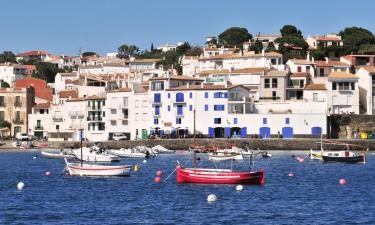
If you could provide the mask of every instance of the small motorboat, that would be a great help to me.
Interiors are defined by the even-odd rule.
[[[126,149],[122,148],[119,150],[109,150],[108,152],[111,154],[115,155],[119,157],[128,158],[145,158],[147,154],[139,152],[134,149]]]
[[[130,176],[131,165],[119,165],[117,166],[103,165],[84,163],[79,162],[77,163],[72,163],[65,159],[66,167],[68,171],[71,176]]]
[[[110,154],[108,154],[104,149],[97,147],[99,146],[94,145],[94,146],[90,148],[88,147],[82,147],[82,151],[81,153],[81,148],[72,150],[73,155],[79,159],[79,160],[91,162],[115,162],[120,161],[120,158],[117,156]],[[81,154],[82,154],[82,158],[81,159]]]
[[[172,150],[170,150],[160,145],[158,145],[153,147],[150,149],[160,154],[172,154],[176,152]]]
[[[45,151],[41,151],[41,156],[42,154],[43,158],[52,159],[64,159],[62,158],[72,159],[76,158],[73,154],[69,154],[66,152],[62,151],[58,153],[49,152]]]
[[[209,153],[209,160],[216,161],[234,160],[243,160],[243,157],[241,153],[228,151],[217,151],[215,152]]]
[[[322,155],[323,151],[316,150],[312,150],[311,148],[310,153],[310,159],[313,160],[323,160]]]
[[[364,153],[360,154],[357,154],[351,151],[331,151],[327,152],[323,152],[322,154],[322,158],[324,162],[333,162],[352,163],[365,163],[365,161],[366,157]]]

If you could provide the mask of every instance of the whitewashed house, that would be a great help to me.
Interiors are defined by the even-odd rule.
[[[363,66],[357,71],[356,75],[359,79],[358,78],[359,91],[359,95],[360,103],[363,109],[365,114],[370,115],[375,115],[375,66]]]
[[[5,82],[9,84],[11,88],[13,86],[13,82],[15,79],[14,68],[13,64],[7,63],[0,64],[0,80],[1,82]]]

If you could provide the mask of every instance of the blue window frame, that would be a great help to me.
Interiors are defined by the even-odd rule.
[[[161,102],[161,94],[159,93],[154,93],[154,102],[157,103]]]
[[[189,98],[192,99],[193,95],[193,93],[191,91],[189,94]]]
[[[228,98],[228,93],[226,92],[215,92],[214,94],[214,98]]]
[[[169,113],[171,108],[169,104],[167,108],[168,109]]]
[[[155,115],[160,115],[160,106],[155,106]]]
[[[285,124],[290,124],[290,119],[289,118],[285,118]]]
[[[170,93],[167,94],[168,98],[169,100],[170,98]]]
[[[221,124],[221,118],[214,118],[214,124]]]
[[[192,111],[193,109],[192,105],[189,105],[189,111]]]
[[[267,118],[263,118],[263,123],[264,125],[267,124]]]
[[[154,124],[157,125],[158,123],[158,119],[154,119]]]
[[[214,105],[214,111],[224,111],[225,110],[225,106],[223,105]]]
[[[208,105],[206,103],[205,107],[205,111],[208,111]]]
[[[177,93],[176,96],[176,102],[184,102],[184,94],[182,93]]]
[[[181,118],[176,118],[176,124],[181,124]]]
[[[205,98],[208,98],[208,92],[205,92]]]
[[[177,115],[182,115],[183,113],[183,106],[181,105],[177,105]]]
[[[233,121],[234,124],[238,124],[238,118],[234,118]]]

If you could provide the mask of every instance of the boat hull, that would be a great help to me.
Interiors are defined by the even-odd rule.
[[[130,172],[131,168],[129,165],[119,166],[111,166],[93,165],[85,164],[81,167],[80,163],[69,163],[67,164],[67,168],[68,170],[70,175],[75,176],[130,176]]]
[[[316,151],[310,150],[310,159],[313,160],[323,160],[322,157],[322,151]]]
[[[213,161],[217,161],[234,160],[243,160],[243,158],[242,154],[236,153],[238,154],[232,154],[216,153],[209,153],[209,160]]]
[[[333,162],[350,163],[364,163],[365,161],[365,156],[363,155],[354,156],[350,157],[336,157],[326,156],[322,155],[322,158],[324,162]]]
[[[122,158],[145,158],[146,154],[142,153],[133,153],[120,150],[112,150],[110,151],[109,152],[109,153]]]
[[[258,172],[233,172],[229,170],[208,169],[190,168],[177,168],[177,183],[191,183],[214,184],[264,184],[264,171],[262,170]]]
[[[73,155],[64,154],[58,153],[60,154],[55,153],[51,153],[42,151],[41,154],[43,158],[52,159],[62,159],[66,158],[68,159],[72,159],[77,158]]]

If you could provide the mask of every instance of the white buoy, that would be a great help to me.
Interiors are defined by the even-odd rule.
[[[35,157],[34,155],[32,159],[37,159],[36,155]]]
[[[243,189],[243,185],[237,185],[236,188],[237,191],[242,191]]]
[[[217,200],[217,198],[215,194],[210,194],[209,196],[208,194],[207,201],[210,202],[216,202]]]
[[[19,190],[23,190],[24,186],[24,183],[22,181],[17,184],[17,189]]]
[[[144,161],[143,159],[143,163],[147,163],[147,162],[146,158]]]

